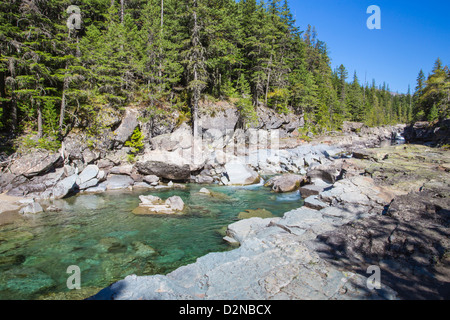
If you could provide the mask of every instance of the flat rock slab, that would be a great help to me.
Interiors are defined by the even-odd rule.
[[[126,189],[130,187],[134,184],[134,180],[130,177],[126,175],[110,175],[104,183],[106,187],[106,190],[115,190]]]
[[[304,206],[311,209],[320,210],[329,206],[329,205],[323,202],[318,199],[318,196],[310,196],[304,200]]]
[[[297,236],[284,232],[277,232],[261,238],[255,237],[247,239],[238,249],[226,252],[209,254],[198,259],[195,263],[180,268],[164,276],[160,275],[139,277],[132,275],[104,289],[89,299],[144,300],[199,300],[203,299],[214,300],[259,300],[282,299],[314,299],[318,300],[339,299],[395,299],[397,294],[389,288],[384,286],[381,290],[371,291],[367,289],[365,277],[349,272],[340,271],[320,259],[317,254],[298,242]],[[270,262],[277,261],[276,265]],[[278,230],[282,229],[269,227]]]
[[[332,185],[330,184],[312,184],[310,185],[306,185],[299,188],[300,193],[303,199],[310,197],[308,196],[318,195],[325,190],[332,187]]]

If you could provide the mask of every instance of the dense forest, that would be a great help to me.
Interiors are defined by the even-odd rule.
[[[146,107],[150,113],[169,112],[175,109],[195,126],[199,101],[203,99],[232,101],[239,109],[249,127],[255,119],[256,106],[264,105],[279,112],[294,112],[305,117],[307,130],[318,133],[339,129],[344,120],[361,121],[372,126],[419,120],[434,120],[449,116],[450,92],[450,70],[438,59],[428,78],[421,70],[415,91],[404,94],[391,93],[388,84],[366,83],[341,66],[333,71],[326,44],[319,40],[316,29],[310,25],[304,30],[299,30],[286,0],[122,0],[5,0],[0,2],[0,87],[1,117],[0,130],[10,136],[27,134],[36,136],[43,145],[59,142],[72,128],[95,131],[103,109],[110,108],[121,110],[131,105]],[[81,28],[68,28],[73,12],[66,10],[71,4],[80,7]]]

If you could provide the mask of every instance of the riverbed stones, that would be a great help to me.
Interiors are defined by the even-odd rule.
[[[14,297],[14,295],[20,293],[29,295],[43,290],[48,289],[55,285],[55,281],[50,276],[43,272],[35,268],[19,266],[13,269],[8,270],[0,273],[0,291],[4,291],[7,290],[11,292],[11,296]]]

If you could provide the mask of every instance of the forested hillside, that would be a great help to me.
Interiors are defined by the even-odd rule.
[[[305,117],[307,130],[316,133],[339,129],[344,120],[362,121],[371,126],[425,119],[432,120],[448,116],[450,96],[450,70],[438,60],[432,73],[427,79],[422,71],[419,76],[416,90],[407,94],[393,94],[386,83],[378,84],[374,80],[367,83],[342,66],[332,71],[326,44],[319,40],[316,29],[308,25],[305,31],[299,29],[286,0],[272,0],[261,2],[254,0],[9,0],[0,2],[0,74],[1,130],[9,135],[25,134],[37,136],[44,147],[55,147],[72,128],[95,131],[104,108],[122,110],[131,105],[147,108],[153,114],[178,110],[181,115],[195,125],[200,99],[229,100],[238,107],[246,124],[250,126],[255,119],[255,107],[261,103],[281,113],[293,111]],[[67,25],[70,14],[65,11],[71,5],[79,6],[81,14],[81,28],[70,30]],[[308,21],[299,21],[302,26]]]

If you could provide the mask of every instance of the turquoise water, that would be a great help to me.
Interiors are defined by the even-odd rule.
[[[32,217],[21,217],[6,225],[0,226],[0,299],[67,299],[84,298],[97,292],[102,288],[131,274],[144,275],[165,274],[183,265],[195,262],[197,258],[211,252],[225,251],[232,249],[222,238],[223,228],[237,220],[237,215],[246,209],[264,208],[278,216],[303,204],[299,193],[276,194],[263,186],[239,187],[230,187],[208,186],[208,190],[214,191],[215,197],[198,193],[201,186],[188,184],[186,189],[137,192],[126,191],[105,193],[100,195],[79,195],[53,203],[64,210],[58,212],[48,212]],[[181,196],[187,208],[186,214],[181,216],[135,216],[131,211],[139,205],[138,195],[154,194],[164,199],[174,195]],[[66,280],[71,274],[65,273],[70,265],[78,265],[81,272],[81,290],[67,290]]]

